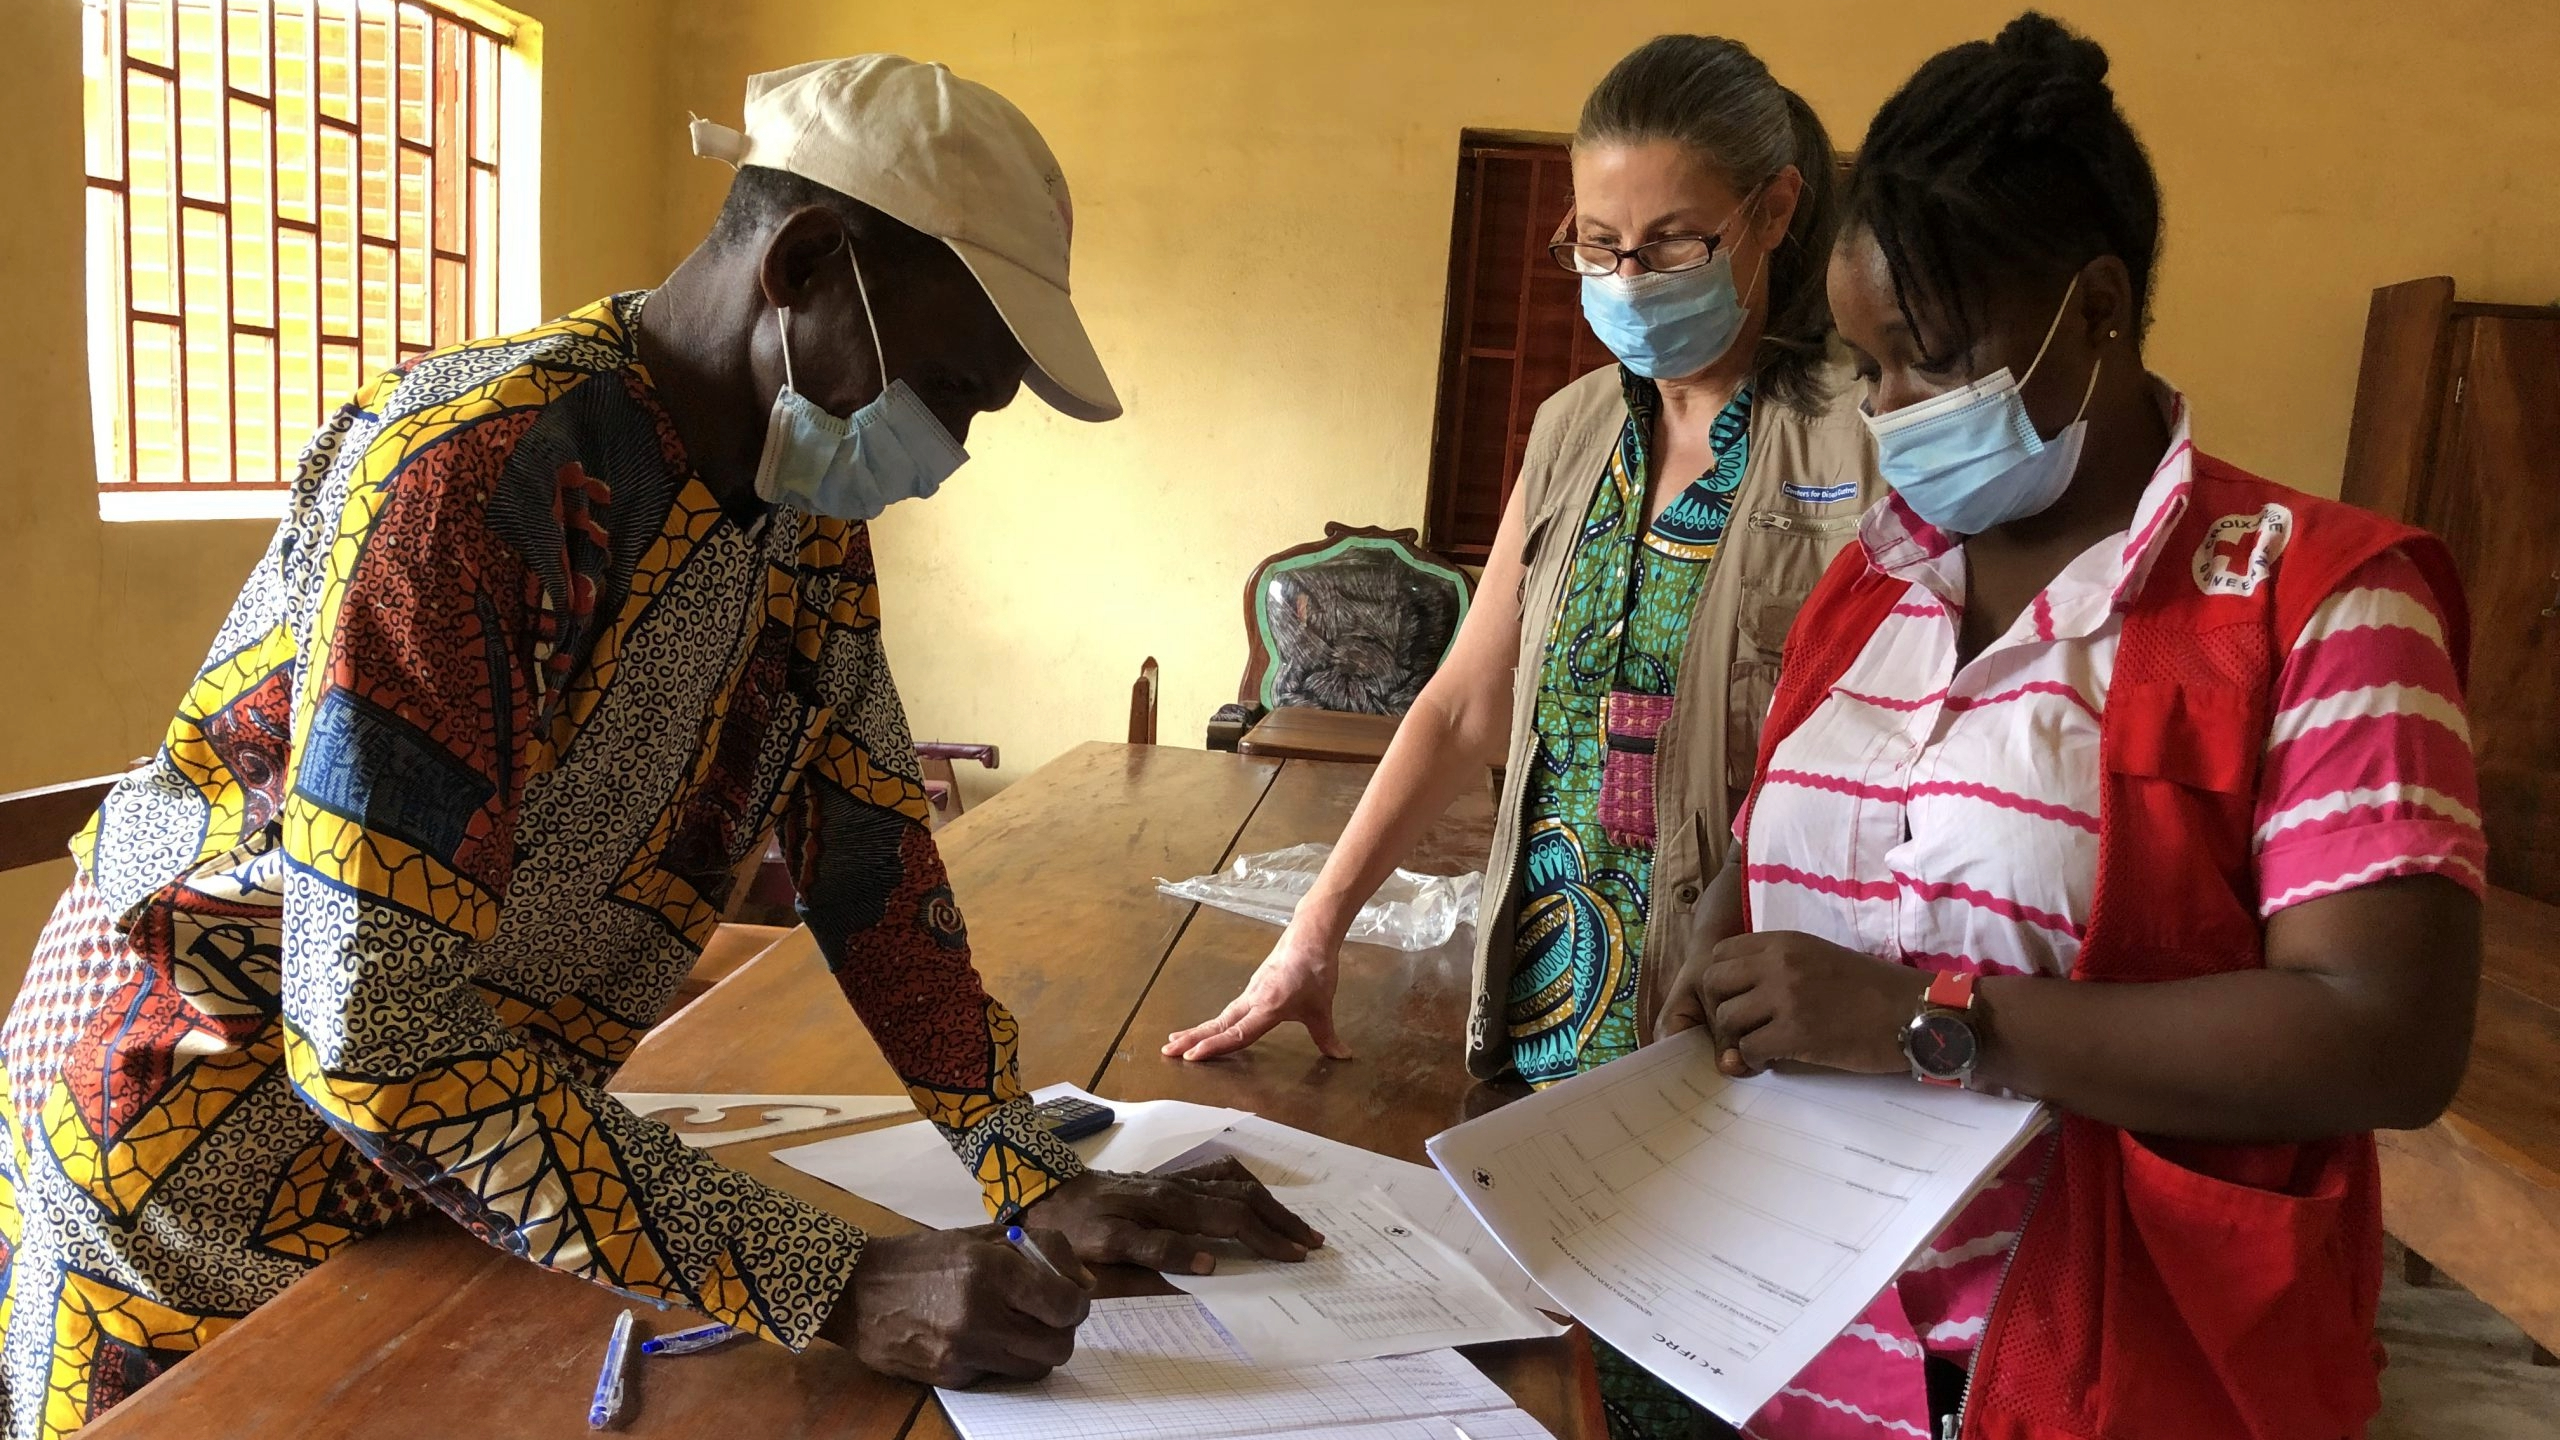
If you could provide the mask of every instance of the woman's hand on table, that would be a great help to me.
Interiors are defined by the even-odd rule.
[[[1296,1262],[1323,1243],[1323,1237],[1287,1209],[1236,1159],[1230,1157],[1167,1174],[1139,1175],[1089,1171],[1063,1184],[1023,1210],[1022,1221],[1061,1233],[1084,1263],[1131,1263],[1162,1271],[1208,1275],[1216,1267],[1209,1241],[1233,1239],[1264,1258]]]
[[[1171,1034],[1160,1053],[1185,1060],[1207,1060],[1245,1049],[1285,1022],[1301,1022],[1321,1054],[1334,1059],[1350,1059],[1351,1052],[1334,1029],[1333,1006],[1337,980],[1339,941],[1327,941],[1316,928],[1293,919],[1241,993],[1211,1021]]]
[[[1848,949],[1800,932],[1760,932],[1731,937],[1685,967],[1673,981],[1654,1027],[1657,1039],[1703,1025],[1710,1029],[1724,1073],[1738,1077],[1755,1074],[1777,1060],[1796,1061],[1852,1072],[1891,1073],[1907,1071],[1909,1063],[1899,1047],[1899,1035],[1917,1011],[1928,977],[1915,969]]]

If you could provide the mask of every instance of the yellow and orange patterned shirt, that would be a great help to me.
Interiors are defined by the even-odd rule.
[[[76,846],[81,866],[1,1036],[11,1090],[7,1283],[0,1362],[12,1436],[67,1432],[348,1242],[427,1201],[510,1252],[650,1300],[680,1303],[796,1348],[808,1342],[844,1287],[864,1240],[851,1224],[720,1164],[600,1089],[672,998],[713,928],[737,866],[778,825],[819,947],[914,1098],[984,1182],[991,1211],[1031,1202],[1080,1167],[1034,1118],[1015,1074],[1013,1020],[981,987],[932,836],[905,719],[884,660],[865,528],[782,509],[730,516],[693,473],[631,342],[646,296],[601,302],[532,332],[428,355],[378,379],[338,413],[300,462],[290,506],[151,763],[121,784]]]

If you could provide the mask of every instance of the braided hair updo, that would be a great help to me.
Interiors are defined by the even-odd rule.
[[[1939,343],[1938,362],[1969,350],[1985,324],[1984,294],[2025,282],[2058,290],[2094,258],[2115,255],[2129,272],[2137,324],[2144,325],[2160,239],[2160,194],[2148,155],[2115,103],[2104,49],[2042,13],[2029,11],[2009,23],[1994,40],[1963,43],[1931,57],[1879,110],[1854,161],[1843,228],[1872,235],[1891,274],[1900,311],[1916,337]]]

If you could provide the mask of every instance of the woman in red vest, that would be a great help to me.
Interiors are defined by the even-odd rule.
[[[1716,945],[1674,982],[1658,1032],[1707,1026],[1730,1073],[1788,1060],[2038,1096],[2062,1117],[1745,1430],[1753,1436],[2325,1440],[2360,1434],[2379,1404],[2373,1327],[2382,1245],[2372,1130],[2428,1124],[2463,1073],[2477,976],[2482,844],[2460,680],[2465,612],[2443,548],[2426,535],[2246,474],[2195,449],[2185,399],[2145,369],[2142,346],[2159,237],[2159,194],[2146,154],[2114,103],[2099,46],[2034,13],[1930,60],[1879,112],[1859,154],[1828,288],[1840,332],[1857,352],[1890,499],[1870,512],[1793,627],[1736,858],[1703,907]]]

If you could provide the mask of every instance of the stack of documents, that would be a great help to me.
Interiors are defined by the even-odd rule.
[[[1416,1226],[1457,1253],[1480,1277],[1519,1308],[1561,1312],[1563,1307],[1554,1302],[1510,1258],[1438,1170],[1385,1156],[1249,1114],[1165,1168],[1180,1168],[1224,1156],[1237,1158],[1268,1186],[1278,1189],[1329,1187],[1339,1191],[1375,1191]]]
[[[988,1383],[972,1389],[937,1392],[962,1440],[1340,1440],[1550,1440],[1549,1433],[1463,1358],[1450,1350],[1297,1369],[1257,1368],[1196,1299],[1175,1296],[1097,1301],[1079,1332],[1074,1357],[1042,1381]]]
[[[1382,1192],[1281,1186],[1274,1195],[1327,1239],[1301,1263],[1269,1261],[1231,1247],[1212,1276],[1166,1273],[1167,1281],[1201,1299],[1255,1364],[1282,1369],[1406,1353],[1442,1347],[1554,1336],[1564,1329],[1539,1313],[1502,1296],[1456,1252],[1402,1215]]]
[[[1528,1273],[1594,1332],[1729,1422],[1744,1422],[1854,1320],[1990,1177],[2039,1132],[2040,1106],[1895,1077],[1772,1073],[1736,1082],[1719,1073],[1705,1031],[1686,1032],[1432,1138],[1427,1150],[1486,1226]]]
[[[1253,1363],[1279,1369],[1402,1354],[1450,1346],[1552,1336],[1564,1329],[1538,1312],[1548,1302],[1432,1169],[1381,1156],[1238,1111],[1174,1101],[1105,1102],[1115,1109],[1117,1124],[1074,1145],[1090,1166],[1127,1172],[1184,1168],[1229,1155],[1240,1160],[1328,1241],[1301,1263],[1267,1261],[1236,1245],[1224,1246],[1214,1275],[1168,1274],[1167,1280],[1201,1298]],[[933,1125],[917,1122],[775,1152],[785,1163],[925,1224],[948,1228],[986,1223],[980,1189]],[[1039,1091],[1036,1098],[1091,1097],[1069,1085]]]

